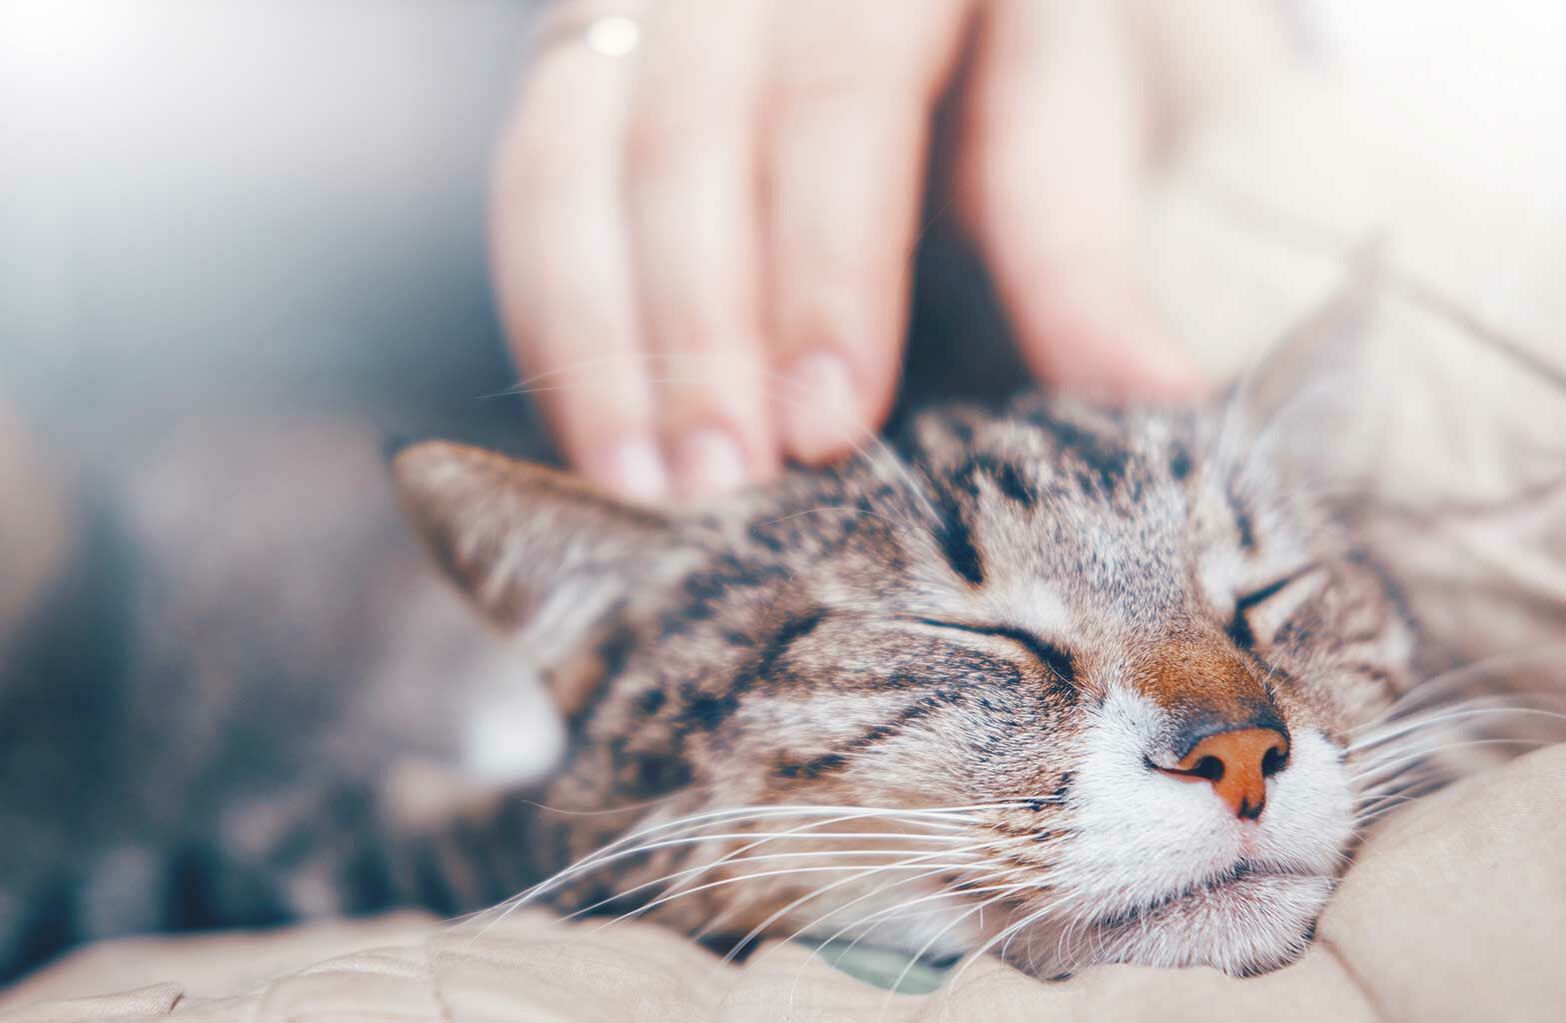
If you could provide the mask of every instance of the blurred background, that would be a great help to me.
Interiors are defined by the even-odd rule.
[[[510,379],[489,300],[483,259],[488,156],[512,96],[535,3],[515,0],[344,0],[340,2],[4,0],[0,15],[0,388],[74,458],[97,462],[132,434],[173,430],[236,403],[358,402],[361,407],[397,408],[396,427],[417,430],[429,404],[459,416]],[[1470,160],[1474,189],[1504,188],[1509,164],[1561,159],[1566,13],[1546,0],[1490,3],[1299,0],[1289,7],[1310,51],[1408,97],[1430,132],[1483,124],[1487,139],[1466,134],[1448,150],[1453,161]],[[1559,209],[1559,193],[1538,199]]]
[[[518,687],[514,652],[477,633],[453,597],[434,587],[398,521],[375,451],[386,434],[444,434],[539,454],[544,448],[502,344],[486,276],[485,225],[489,156],[512,101],[537,3],[520,0],[0,0],[0,835],[51,821],[27,850],[0,847],[0,923],[11,891],[37,891],[83,842],[141,828],[119,805],[128,761],[167,781],[163,804],[137,810],[174,825],[230,813],[236,776],[261,800],[278,779],[278,729],[295,775],[325,761],[369,778],[406,753],[449,759],[474,746],[457,704],[484,701],[505,755],[465,766],[480,776],[512,780],[540,771],[558,750],[559,731],[536,690]],[[1566,6],[1547,0],[1295,0],[1283,6],[1310,61],[1344,87],[1332,103],[1286,105],[1230,134],[1245,141],[1245,161],[1213,144],[1158,214],[1153,260],[1177,328],[1211,367],[1233,367],[1236,338],[1269,336],[1339,271],[1335,251],[1299,274],[1283,274],[1277,244],[1217,244],[1196,199],[1214,182],[1283,195],[1282,207],[1317,204],[1331,249],[1395,224],[1400,264],[1439,280],[1469,313],[1499,325],[1566,324]],[[1470,455],[1458,493],[1500,492],[1521,477],[1492,448],[1470,447],[1482,415],[1472,389],[1408,431]],[[1489,604],[1491,646],[1515,641],[1522,621],[1562,634],[1560,603]],[[936,265],[919,279],[933,316],[970,328]],[[1487,386],[1465,368],[1459,376],[1501,407],[1518,391],[1509,377]],[[1540,358],[1566,361],[1558,333],[1532,332]],[[121,685],[160,693],[149,709],[118,702]],[[1453,365],[1494,358],[1457,339]],[[1395,387],[1422,379],[1394,361]],[[1440,332],[1423,320],[1410,331],[1422,341]],[[1410,481],[1434,478],[1408,461]]]
[[[532,4],[511,2],[262,3],[81,0],[8,0],[0,9],[0,105],[5,188],[0,196],[0,385],[44,422],[53,440],[90,459],[123,430],[169,430],[236,402],[449,399],[466,403],[507,375],[485,284],[483,225],[488,152],[510,101]]]

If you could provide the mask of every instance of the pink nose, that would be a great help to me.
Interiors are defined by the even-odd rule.
[[[1286,766],[1289,752],[1288,738],[1276,729],[1254,727],[1214,734],[1198,742],[1174,768],[1162,769],[1165,774],[1185,780],[1209,782],[1223,801],[1238,818],[1255,820],[1261,816],[1266,803],[1266,779]]]

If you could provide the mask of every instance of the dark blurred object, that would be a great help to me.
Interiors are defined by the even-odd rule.
[[[899,431],[909,415],[933,401],[958,399],[993,404],[1037,384],[1020,356],[989,277],[972,246],[948,224],[938,223],[927,232],[917,253],[913,304],[903,378],[887,432]]]
[[[36,613],[36,607],[69,558],[72,527],[70,512],[59,480],[55,478],[44,454],[0,390],[0,664],[4,664],[23,625]]]

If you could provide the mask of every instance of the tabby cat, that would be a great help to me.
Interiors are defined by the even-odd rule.
[[[951,407],[916,418],[906,437],[829,470],[803,471],[702,513],[666,514],[607,501],[571,478],[478,449],[432,441],[402,449],[393,465],[404,503],[441,564],[493,623],[535,635],[547,682],[570,726],[570,751],[539,803],[523,845],[538,876],[565,870],[530,896],[573,910],[634,910],[733,947],[765,934],[853,935],[933,957],[993,946],[1034,972],[1053,977],[1089,963],[1209,964],[1237,974],[1270,968],[1298,955],[1343,866],[1376,773],[1356,761],[1357,740],[1411,688],[1415,637],[1394,587],[1312,482],[1312,472],[1269,426],[1298,430],[1285,396],[1299,393],[1300,349],[1288,345],[1259,376],[1207,410],[1108,410],[1056,397],[1027,396],[998,411]],[[1346,332],[1355,310],[1343,303],[1307,330],[1313,340]]]
[[[566,752],[544,784],[419,817],[392,806],[374,758],[357,775],[303,774],[309,792],[257,823],[253,803],[182,784],[167,815],[211,814],[209,830],[157,855],[101,856],[44,884],[0,894],[0,919],[15,934],[12,967],[75,939],[139,928],[273,922],[304,913],[366,911],[414,901],[451,914],[517,895],[567,911],[638,913],[734,952],[760,936],[852,937],[932,959],[991,949],[1041,977],[1096,963],[1209,964],[1238,975],[1275,967],[1300,953],[1347,860],[1358,826],[1405,776],[1383,725],[1415,680],[1415,632],[1392,584],[1330,487],[1332,444],[1300,407],[1302,369],[1349,332],[1364,295],[1341,298],[1247,380],[1203,409],[1112,409],[1036,393],[999,407],[947,406],[920,414],[898,435],[833,468],[790,471],[775,483],[701,510],[671,512],[616,503],[566,474],[481,449],[431,440],[396,450],[391,467],[403,506],[441,565],[491,623],[526,647],[566,720]],[[451,702],[459,670],[427,677],[425,700]],[[249,728],[270,698],[258,688],[232,720]],[[154,727],[132,746],[153,761],[161,742]],[[368,602],[406,583],[364,582]],[[212,748],[244,755],[238,730]]]

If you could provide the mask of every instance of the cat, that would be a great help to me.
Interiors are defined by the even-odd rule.
[[[397,446],[389,464],[402,507],[438,563],[505,642],[491,646],[426,588],[362,478],[294,480],[251,465],[277,500],[308,492],[338,512],[322,535],[287,529],[248,546],[277,576],[301,558],[344,577],[363,606],[343,609],[306,584],[273,603],[276,615],[348,615],[346,650],[374,649],[374,656],[284,649],[292,632],[252,619],[224,625],[244,642],[191,673],[172,652],[130,681],[162,697],[127,730],[92,696],[62,705],[99,735],[98,780],[12,811],[10,826],[51,837],[13,848],[0,895],[13,972],[78,939],[135,930],[251,924],[417,903],[449,915],[518,897],[563,911],[641,914],[736,953],[761,937],[848,935],[931,959],[994,950],[1035,975],[1054,978],[1099,961],[1211,966],[1240,975],[1277,967],[1300,954],[1364,823],[1419,773],[1383,723],[1402,708],[1432,654],[1331,477],[1335,412],[1300,414],[1321,366],[1339,358],[1369,300],[1362,284],[1341,294],[1242,383],[1198,409],[1108,408],[1050,393],[925,409],[844,464],[789,471],[776,482],[699,510],[667,511],[617,503],[556,469],[443,440]],[[566,724],[564,755],[543,783],[450,798],[438,787],[415,800],[384,781],[406,735],[442,756],[473,742],[451,709],[471,706],[492,744],[507,742],[496,694],[522,679],[516,649],[542,674]],[[186,603],[186,630],[159,643],[183,651],[222,648],[203,631],[201,589],[176,576],[144,587],[135,603]],[[261,748],[287,750],[287,784],[245,774]],[[124,610],[106,616],[91,656],[114,659]],[[49,799],[72,804],[55,833],[36,828]],[[109,530],[87,563],[124,556]],[[196,734],[212,757],[167,754]],[[346,698],[322,678],[370,678]],[[273,677],[214,685],[264,662]],[[72,674],[56,667],[36,674],[39,693]],[[45,733],[32,717],[15,741]],[[132,770],[163,781],[133,787]],[[279,701],[305,713],[268,714]]]
[[[1033,973],[1053,977],[1099,961],[1208,966],[1247,975],[1296,957],[1346,861],[1367,796],[1353,754],[1356,735],[1393,709],[1415,680],[1416,632],[1393,583],[1267,432],[1300,361],[1286,351],[1229,398],[1201,410],[1107,409],[1057,396],[1029,395],[998,410],[947,408],[917,416],[905,437],[828,470],[794,470],[776,484],[693,514],[666,513],[610,502],[571,477],[475,448],[435,441],[400,449],[392,464],[404,504],[438,561],[492,623],[547,638],[538,653],[572,741],[525,828],[532,874],[562,873],[534,895],[562,909],[633,911],[734,946],[762,936],[854,934],[936,958],[995,946]],[[1343,297],[1309,332],[1343,332],[1351,301]]]

